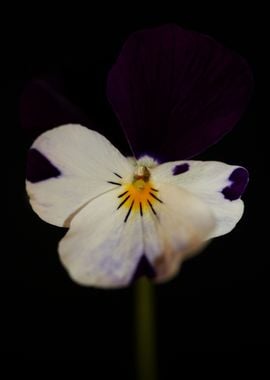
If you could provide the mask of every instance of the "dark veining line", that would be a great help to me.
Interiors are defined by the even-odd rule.
[[[124,222],[126,222],[130,214],[134,204],[134,200],[133,200],[127,214],[124,220]]]
[[[122,179],[122,176],[114,172],[113,174],[114,174],[118,177]]]
[[[156,195],[151,192],[149,194],[154,198],[160,202],[161,203],[163,203],[163,201],[159,199]]]
[[[117,208],[117,211],[130,197],[130,195],[128,195],[120,204]],[[134,201],[133,202],[134,204]]]
[[[153,188],[149,188],[153,191],[158,192],[159,190]]]
[[[122,194],[118,195],[118,198],[120,198],[129,192],[127,191],[123,192]]]
[[[121,186],[121,184],[116,182],[111,181],[107,181],[107,183],[113,184],[116,185]]]
[[[140,215],[143,216],[143,214],[142,203],[140,201]]]
[[[157,215],[156,211],[154,210],[153,206],[149,200],[147,200],[148,203],[151,208],[152,212],[156,215]]]

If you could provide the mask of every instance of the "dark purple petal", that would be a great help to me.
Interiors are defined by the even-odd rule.
[[[57,177],[61,175],[61,172],[41,153],[38,150],[34,149],[30,149],[28,153],[28,157],[26,171],[26,179],[31,182],[34,183],[48,179],[52,177]]]
[[[20,118],[21,126],[33,139],[42,133],[57,126],[68,123],[77,123],[88,126],[89,122],[87,118],[80,109],[71,103],[66,97],[61,94],[59,83],[56,83],[51,80],[44,80],[40,79],[31,81],[24,90],[20,102]]]
[[[189,169],[189,165],[188,163],[185,163],[177,165],[172,169],[173,175],[177,175],[187,172]]]
[[[185,30],[174,24],[170,24],[152,29],[137,32],[131,35],[124,45],[116,63],[109,73],[107,87],[107,95],[111,104],[137,155],[144,151],[170,160],[183,159],[193,156],[219,140],[225,133],[229,132],[239,119],[249,99],[252,87],[252,77],[247,63],[239,56],[221,45],[210,37],[191,31]]]
[[[231,201],[238,199],[243,193],[244,192],[248,182],[249,177],[248,172],[245,168],[236,168],[232,173],[229,178],[229,181],[231,181],[231,184],[223,189],[222,192],[225,198]]]
[[[156,274],[154,269],[150,263],[145,255],[142,255],[142,256],[139,262],[138,263],[136,270],[132,278],[131,283],[132,283],[142,276],[147,276],[145,277],[151,278],[155,277]]]

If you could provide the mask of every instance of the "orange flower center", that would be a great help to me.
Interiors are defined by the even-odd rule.
[[[164,203],[159,199],[158,195],[158,189],[156,189],[150,179],[151,176],[149,170],[144,166],[138,166],[135,171],[132,183],[122,185],[122,192],[118,196],[119,200],[119,204],[118,208],[122,207],[122,206],[126,208],[128,213],[125,222],[130,214],[138,213],[142,216],[147,212],[151,212],[156,215],[156,211],[154,206],[156,202]]]

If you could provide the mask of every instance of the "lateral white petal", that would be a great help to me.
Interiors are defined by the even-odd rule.
[[[243,203],[240,198],[241,192],[238,199],[227,199],[223,191],[232,184],[231,177],[234,172],[239,169],[245,171],[245,169],[238,166],[228,165],[224,163],[211,161],[207,162],[197,161],[178,161],[170,162],[160,165],[152,170],[154,180],[157,182],[174,184],[188,191],[199,198],[209,206],[215,218],[215,228],[212,232],[210,237],[213,238],[230,232],[235,226],[242,216],[244,207]],[[178,168],[180,174],[174,174]],[[247,181],[247,177],[243,179]],[[246,181],[243,186],[244,189]]]
[[[95,199],[80,211],[73,219],[69,230],[63,239],[59,242],[59,249],[60,259],[74,281],[84,285],[103,287],[118,287],[128,285],[131,280],[143,251],[142,226],[139,216],[131,213],[127,221],[124,221],[128,211],[127,207],[116,208],[119,204],[118,191],[114,190]]]
[[[26,181],[26,185],[27,191],[30,197],[30,202],[34,210],[41,218],[50,223],[59,226],[68,226],[73,214],[75,213],[88,202],[101,194],[118,186],[107,182],[109,181],[118,183],[130,177],[132,173],[132,163],[123,156],[105,137],[94,131],[76,124],[68,124],[51,130],[44,133],[33,143],[32,148],[36,150],[44,156],[55,167],[59,170],[60,174],[59,176],[47,179],[37,182]],[[116,172],[122,179],[115,175]]]
[[[189,192],[174,185],[166,184],[159,185],[159,197],[163,203],[156,202],[154,206],[157,215],[149,213],[142,218],[144,239],[144,249],[147,257],[154,267],[157,273],[157,281],[167,280],[177,272],[184,258],[197,253],[209,236],[214,227],[214,220],[210,208],[200,199]]]

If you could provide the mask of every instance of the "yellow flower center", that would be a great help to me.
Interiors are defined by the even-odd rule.
[[[123,206],[128,210],[126,215],[125,222],[126,222],[131,212],[134,213],[140,213],[141,217],[145,213],[149,211],[156,215],[156,211],[154,207],[155,203],[158,202],[163,203],[161,199],[157,197],[158,191],[150,180],[150,172],[146,166],[138,166],[135,171],[132,183],[122,185],[122,192],[118,196],[119,200],[119,204],[118,209]]]

